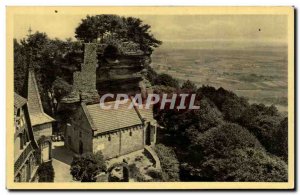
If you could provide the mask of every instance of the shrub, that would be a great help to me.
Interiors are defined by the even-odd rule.
[[[100,172],[105,171],[106,171],[106,167],[105,162],[103,156],[101,152],[98,152],[94,154],[92,153],[85,153],[79,156],[80,155],[75,155],[71,164],[70,172],[74,179],[78,181],[87,182],[95,182],[96,180],[95,176],[99,174]]]
[[[38,181],[41,182],[53,182],[54,180],[55,175],[54,171],[51,160],[50,162],[43,163],[39,166],[37,171],[38,177]]]
[[[163,178],[162,172],[155,169],[150,169],[148,170],[147,171],[147,176],[148,174],[151,178],[152,176],[152,181],[156,182],[160,182],[164,179]]]
[[[142,182],[146,181],[145,177],[141,174],[140,170],[137,168],[135,164],[130,164],[129,167],[129,171],[130,177],[134,179],[135,181]]]

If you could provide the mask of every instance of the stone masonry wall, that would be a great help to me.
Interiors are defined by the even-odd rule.
[[[81,67],[81,71],[75,72],[74,73],[73,77],[74,81],[73,86],[74,90],[81,93],[82,99],[87,101],[92,101],[93,99],[97,99],[98,95],[96,88],[96,72],[98,60],[97,59],[97,44],[91,43],[87,43],[86,45],[85,43],[84,54],[84,62],[82,66]]]
[[[144,145],[144,130],[142,126],[138,127],[136,127],[125,130],[120,130],[116,132],[104,134],[103,135],[95,136],[93,140],[93,152],[102,151],[103,155],[104,155],[105,159],[108,159],[120,156],[135,151],[142,149],[143,149]]]

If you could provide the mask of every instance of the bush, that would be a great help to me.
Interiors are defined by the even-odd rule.
[[[163,178],[162,172],[159,171],[155,169],[149,169],[147,172],[147,176],[148,174],[151,178],[152,177],[153,180],[152,181],[156,182],[160,182],[164,179]]]
[[[179,163],[177,159],[176,155],[173,149],[169,147],[167,147],[161,144],[157,144],[159,145],[156,145],[155,150],[160,160],[162,171],[162,177],[163,181],[179,181]]]
[[[131,178],[134,178],[134,180],[140,182],[144,182],[146,181],[145,177],[141,174],[140,170],[137,168],[135,164],[130,164],[129,167],[129,173]]]
[[[53,182],[54,180],[55,175],[54,170],[52,165],[52,161],[44,163],[43,163],[39,166],[37,171],[38,177],[38,181],[41,182]]]
[[[98,152],[94,154],[92,153],[85,153],[79,156],[80,155],[75,155],[71,164],[70,172],[74,179],[78,181],[85,182],[95,182],[96,180],[95,176],[99,174],[101,172],[106,171],[106,167],[105,162],[103,156],[101,152]]]

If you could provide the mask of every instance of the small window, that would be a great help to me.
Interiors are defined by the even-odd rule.
[[[22,150],[24,145],[23,138],[23,134],[19,134],[20,146],[20,150]]]
[[[82,136],[82,132],[80,130],[79,135],[80,139]]]
[[[111,137],[109,135],[108,137],[108,141],[111,141]]]
[[[129,135],[132,136],[132,132],[130,130]]]

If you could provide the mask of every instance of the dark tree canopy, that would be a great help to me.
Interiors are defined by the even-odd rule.
[[[14,83],[15,91],[21,95],[25,97],[27,96],[27,86],[28,68],[30,67],[35,73],[36,78],[44,109],[48,114],[53,116],[53,99],[48,95],[53,93],[52,89],[52,85],[56,78],[56,77],[61,75],[61,66],[65,65],[68,66],[78,66],[82,61],[82,45],[78,42],[74,42],[69,39],[65,41],[57,39],[50,39],[45,33],[37,32],[23,39],[19,42],[14,39]]]
[[[139,44],[141,50],[145,52],[152,52],[154,48],[158,47],[162,42],[158,40],[151,34],[150,30],[151,26],[143,23],[143,21],[138,18],[130,17],[123,17],[116,15],[106,15],[102,15],[88,16],[84,19],[83,18],[81,22],[75,31],[75,36],[76,38],[85,42],[92,42],[97,40],[104,41],[107,36],[112,36],[117,39],[121,39],[124,41],[131,41],[135,43]]]

